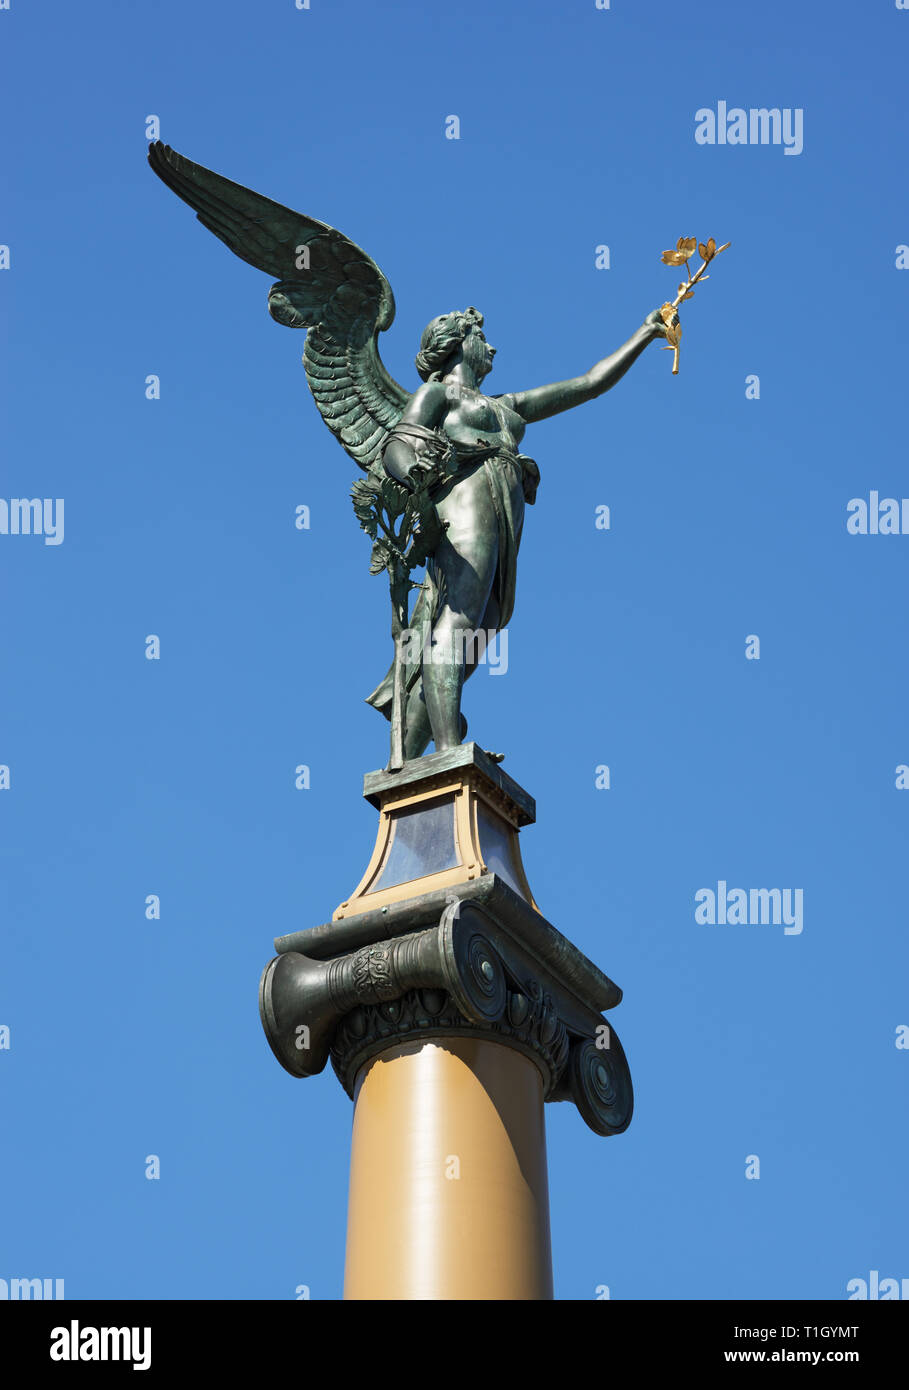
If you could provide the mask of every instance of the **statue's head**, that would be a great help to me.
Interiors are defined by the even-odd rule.
[[[421,340],[421,349],[416,358],[416,368],[423,381],[440,381],[453,366],[462,361],[472,370],[477,381],[482,380],[492,368],[495,349],[489,346],[483,332],[483,314],[473,307],[468,307],[464,312],[455,311],[435,317],[424,330]]]

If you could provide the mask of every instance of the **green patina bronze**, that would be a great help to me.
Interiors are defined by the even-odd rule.
[[[438,316],[424,330],[416,365],[423,384],[411,393],[390,377],[379,356],[377,335],[391,325],[396,310],[390,285],[370,257],[336,229],[285,207],[192,162],[158,141],[148,148],[152,169],[236,255],[277,279],[268,296],[269,313],[281,324],[308,330],[302,357],[309,386],[325,423],[364,472],[351,489],[356,516],[373,541],[370,571],[389,573],[395,655],[389,671],[367,701],[392,721],[390,769],[423,755],[431,739],[439,752],[463,742],[467,726],[461,711],[462,687],[483,653],[485,644],[510,621],[515,601],[516,563],[526,506],[534,502],[540,474],[534,461],[519,451],[526,426],[601,396],[620,379],[650,342],[667,336],[667,316],[656,309],[620,348],[580,376],[522,391],[489,397],[481,390],[496,354],[484,335],[482,314],[472,307]],[[425,565],[425,580],[416,585],[411,574]],[[411,614],[409,597],[416,588],[420,592]]]

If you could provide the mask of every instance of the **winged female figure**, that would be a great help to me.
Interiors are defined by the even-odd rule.
[[[159,141],[149,146],[150,167],[237,256],[277,279],[268,296],[269,313],[282,325],[307,330],[302,358],[307,380],[324,422],[367,476],[353,487],[356,513],[374,541],[372,570],[388,568],[392,586],[394,660],[384,679],[366,699],[392,722],[391,767],[422,756],[431,740],[438,751],[457,746],[467,735],[461,708],[462,685],[482,657],[484,643],[507,625],[514,609],[516,565],[526,505],[534,503],[540,475],[536,463],[518,450],[527,426],[600,396],[620,379],[650,342],[668,336],[666,319],[656,309],[618,350],[579,376],[527,390],[491,396],[481,390],[497,351],[486,340],[483,315],[474,307],[439,315],[425,327],[415,365],[423,383],[411,393],[391,378],[379,355],[378,335],[393,323],[395,307],[389,282],[369,256],[335,228],[287,208],[189,160]],[[416,564],[426,564],[426,581],[416,587],[408,577]],[[421,591],[411,616],[407,594],[414,586]]]

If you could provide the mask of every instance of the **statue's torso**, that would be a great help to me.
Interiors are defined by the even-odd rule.
[[[451,387],[452,399],[443,419],[441,428],[454,445],[472,449],[480,445],[487,447],[499,446],[512,453],[516,453],[526,427],[524,420],[513,410],[502,402],[509,397],[495,399],[463,388]]]

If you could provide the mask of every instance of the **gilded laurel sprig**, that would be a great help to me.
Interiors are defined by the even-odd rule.
[[[677,296],[672,303],[667,302],[660,308],[660,314],[666,327],[667,347],[663,350],[672,350],[674,354],[672,373],[678,375],[681,332],[681,325],[676,311],[681,302],[693,298],[693,285],[710,277],[703,272],[715,257],[730,246],[730,241],[718,247],[712,237],[705,243],[699,243],[695,237],[687,238],[678,238],[676,249],[665,250],[660,258],[665,265],[677,267],[685,265],[687,280],[679,284]],[[692,276],[690,260],[696,248],[704,263]]]

